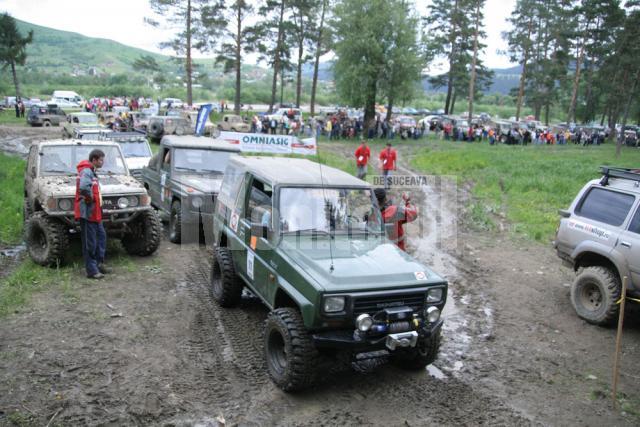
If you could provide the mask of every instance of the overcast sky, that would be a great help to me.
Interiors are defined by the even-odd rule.
[[[167,38],[163,31],[144,24],[144,17],[153,15],[146,0],[0,0],[0,9],[23,21],[60,30],[75,32],[88,36],[110,39],[128,45],[159,53],[171,54],[171,52],[158,49],[157,44]],[[482,57],[490,68],[502,68],[511,66],[507,57],[498,54],[497,50],[506,48],[500,33],[508,28],[507,19],[517,0],[486,0],[485,13],[486,49]],[[422,14],[426,13],[428,1],[417,1],[419,10]],[[431,71],[443,70],[443,65],[435,65]],[[205,57],[208,55],[196,54],[195,57]],[[252,63],[251,58],[246,59]]]

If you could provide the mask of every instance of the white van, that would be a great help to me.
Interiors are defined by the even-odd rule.
[[[74,91],[57,90],[53,92],[52,99],[54,101],[57,103],[70,103],[74,104],[79,105],[79,103],[83,101],[83,98]]]

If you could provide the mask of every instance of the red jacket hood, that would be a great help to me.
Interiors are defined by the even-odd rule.
[[[78,173],[87,168],[93,168],[93,167],[92,163],[87,160],[82,160],[82,161],[78,163],[77,168]]]

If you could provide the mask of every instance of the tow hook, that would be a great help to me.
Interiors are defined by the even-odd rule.
[[[390,334],[388,335],[386,341],[386,347],[390,350],[394,350],[398,347],[406,348],[407,347],[415,347],[417,342],[418,337],[418,333],[415,331],[411,331],[409,332]]]

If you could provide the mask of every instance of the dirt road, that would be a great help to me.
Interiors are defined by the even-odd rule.
[[[173,245],[165,240],[156,255],[118,265],[108,279],[97,283],[84,279],[79,270],[73,288],[39,293],[21,312],[4,319],[0,327],[0,425],[21,421],[28,425],[147,425],[217,425],[223,418],[228,425],[602,425],[638,425],[637,415],[613,413],[608,399],[614,330],[589,326],[575,316],[567,298],[572,274],[561,266],[550,248],[498,234],[473,231],[465,225],[462,204],[468,193],[438,183],[419,188],[413,194],[424,221],[412,225],[410,242],[409,251],[450,280],[450,302],[445,311],[444,340],[439,359],[423,373],[407,373],[381,361],[363,361],[350,370],[327,373],[321,383],[302,394],[285,394],[275,388],[267,376],[262,353],[262,326],[267,312],[256,299],[246,294],[240,309],[219,309],[209,297],[210,248]],[[625,330],[621,390],[632,399],[638,396],[637,354],[640,341],[639,314],[631,309]],[[347,155],[353,147],[334,144],[327,148]],[[401,148],[404,168],[410,149]],[[115,250],[109,254],[113,260],[122,254]]]

